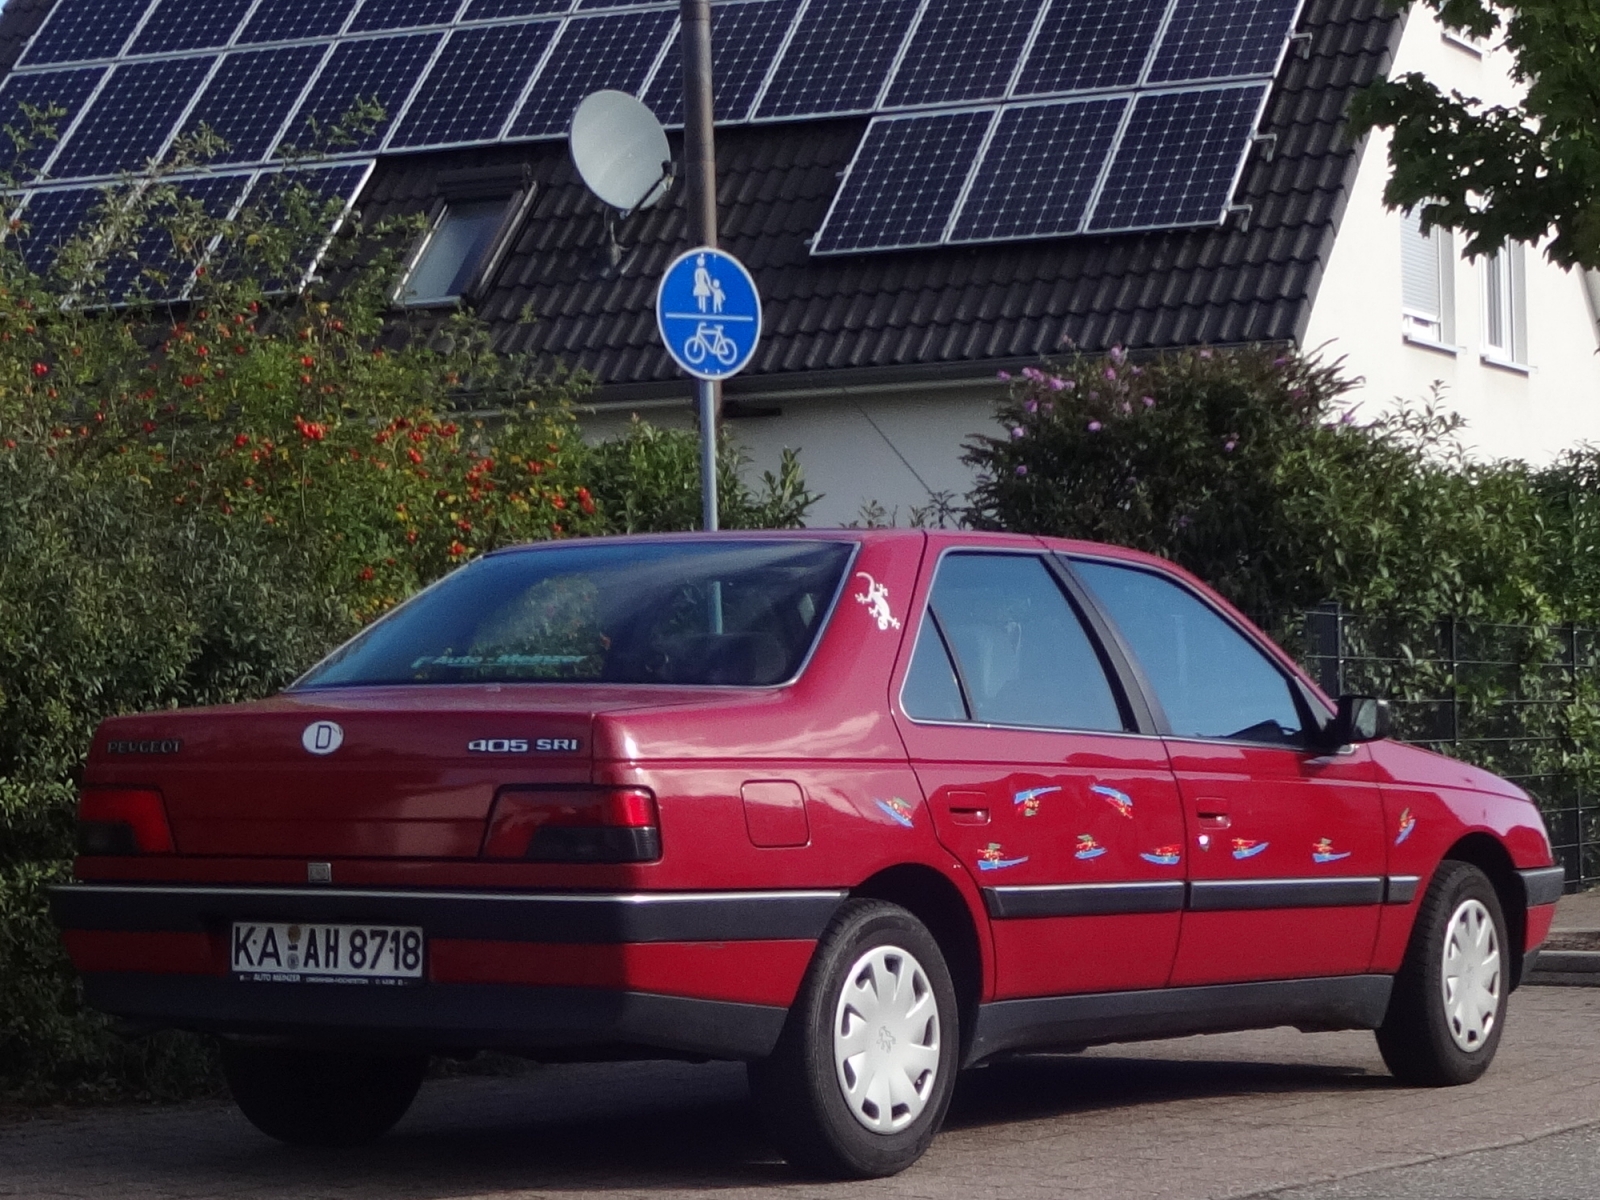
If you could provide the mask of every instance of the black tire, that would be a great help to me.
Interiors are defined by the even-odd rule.
[[[224,1043],[222,1054],[223,1072],[240,1110],[254,1126],[269,1136],[292,1145],[332,1147],[361,1145],[381,1137],[404,1115],[417,1094],[427,1066],[427,1056],[374,1054],[303,1047],[261,1046]]]
[[[920,1158],[941,1126],[948,1107],[959,1060],[960,1028],[955,992],[940,947],[924,925],[902,907],[880,901],[856,900],[843,905],[822,935],[773,1055],[748,1065],[752,1093],[769,1134],[792,1164],[830,1178],[877,1178],[901,1172]],[[871,1129],[853,1114],[842,1080],[848,1069],[834,1063],[834,1029],[847,985],[858,988],[874,969],[855,969],[881,947],[891,952],[880,960],[886,977],[919,981],[907,955],[922,969],[920,977],[932,999],[932,1013],[911,1012],[900,1029],[916,1031],[901,1040],[925,1046],[937,1065],[910,1083],[924,1106],[900,1128],[882,1132]],[[885,1023],[863,1054],[906,1053]],[[858,1029],[877,1024],[854,1014],[848,1018]],[[857,1099],[868,1115],[879,1111],[870,1099]],[[904,1120],[912,1105],[900,1116],[893,1105],[888,1121]]]
[[[1510,949],[1502,908],[1490,879],[1478,868],[1466,862],[1444,860],[1421,902],[1405,958],[1395,981],[1385,1020],[1376,1033],[1382,1057],[1396,1079],[1411,1086],[1453,1086],[1473,1082],[1489,1068],[1501,1037],[1510,985]],[[1454,1022],[1446,1004],[1444,972],[1447,939],[1457,914],[1471,914],[1474,903],[1487,912],[1499,961],[1492,1018],[1486,1030],[1479,1031],[1474,1023]]]

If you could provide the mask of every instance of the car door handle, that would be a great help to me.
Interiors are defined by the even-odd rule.
[[[1220,812],[1199,812],[1197,816],[1199,828],[1207,830],[1227,830],[1231,825],[1231,820],[1228,814]]]
[[[990,809],[983,807],[949,806],[948,812],[953,823],[963,825],[972,825],[979,826],[988,824],[990,820]]]

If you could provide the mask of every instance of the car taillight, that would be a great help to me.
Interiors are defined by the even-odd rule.
[[[649,790],[637,788],[571,787],[557,790],[531,789],[506,789],[497,797],[483,845],[483,857],[554,863],[612,863],[649,862],[660,858],[661,850],[655,798]]]
[[[77,818],[78,853],[91,856],[154,854],[174,853],[174,844],[161,793],[153,789],[86,788],[80,794]]]

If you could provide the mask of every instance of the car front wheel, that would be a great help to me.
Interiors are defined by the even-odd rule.
[[[332,1051],[319,1048],[223,1044],[222,1067],[234,1099],[246,1118],[266,1135],[296,1146],[350,1146],[369,1142],[383,1135],[404,1115],[417,1094],[427,1066],[427,1056]]]
[[[909,911],[886,902],[862,900],[845,904],[824,933],[773,1056],[750,1065],[751,1090],[770,1134],[792,1163],[831,1177],[868,1178],[892,1175],[911,1165],[924,1153],[945,1117],[956,1069],[959,1034],[954,988],[936,940]]]
[[[1509,955],[1505,921],[1493,884],[1479,868],[1464,862],[1445,860],[1421,902],[1406,957],[1395,980],[1390,1006],[1376,1036],[1383,1058],[1398,1081],[1418,1086],[1453,1086],[1480,1078],[1493,1059],[1502,1033],[1509,986]]]

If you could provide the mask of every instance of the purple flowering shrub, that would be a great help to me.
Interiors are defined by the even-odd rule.
[[[996,412],[1004,436],[974,436],[964,458],[979,471],[965,519],[974,526],[1113,542],[1161,555],[1195,572],[1248,612],[1272,621],[1327,600],[1397,619],[1425,621],[1444,615],[1533,622],[1570,606],[1548,593],[1550,515],[1542,512],[1530,470],[1521,464],[1482,464],[1465,457],[1455,436],[1461,423],[1432,404],[1396,408],[1374,419],[1355,419],[1346,397],[1356,384],[1340,367],[1280,347],[1201,349],[1149,359],[1080,355],[1023,370]]]

